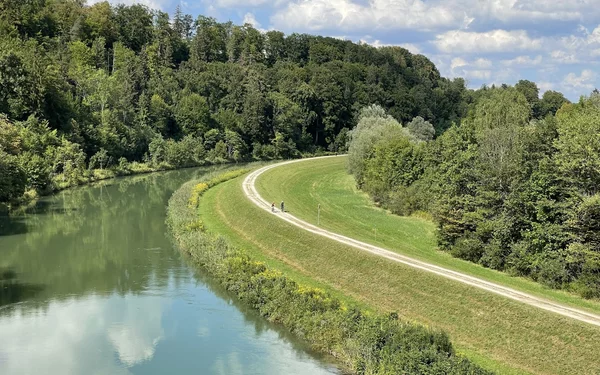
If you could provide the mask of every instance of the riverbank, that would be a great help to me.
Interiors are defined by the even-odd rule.
[[[0,202],[0,214],[7,214],[14,210],[25,207],[35,202],[38,198],[50,195],[71,188],[118,177],[130,176],[165,171],[206,166],[229,165],[243,163],[260,162],[256,160],[235,161],[220,159],[215,160],[209,159],[205,159],[200,163],[182,165],[173,165],[166,162],[162,162],[157,164],[141,162],[125,162],[114,166],[101,169],[90,169],[82,171],[82,174],[76,174],[68,178],[65,174],[60,174],[52,177],[49,187],[42,191],[28,190],[19,198],[11,202]],[[330,152],[319,152],[312,154],[302,154],[302,158],[307,158],[335,154]]]
[[[397,311],[402,318],[441,329],[448,333],[457,351],[484,367],[502,374],[563,374],[567,373],[596,374],[600,369],[600,360],[597,354],[600,349],[600,330],[596,327],[524,305],[500,296],[375,256],[299,229],[256,206],[244,196],[241,177],[224,183],[206,192],[200,204],[200,211],[206,229],[225,235],[235,245],[248,251],[251,255],[305,283],[314,283],[340,298],[349,296],[373,311]],[[294,206],[292,197],[278,196],[276,201],[285,200],[287,210],[294,215],[302,208]],[[290,174],[301,173],[300,163],[291,168]],[[365,217],[361,223],[369,224],[372,217]],[[325,174],[325,185],[332,183]],[[282,179],[276,184],[288,184]],[[315,193],[311,188],[305,194]],[[317,182],[316,189],[323,185]],[[323,211],[326,202],[321,202]]]
[[[174,166],[167,163],[162,163],[155,165],[150,163],[132,162],[128,162],[121,165],[108,168],[87,170],[82,174],[68,179],[63,173],[53,177],[49,187],[43,191],[39,192],[32,189],[25,192],[20,198],[8,203],[4,202],[0,202],[0,214],[7,214],[15,210],[26,207],[35,202],[38,198],[56,193],[71,188],[85,185],[118,177],[138,175],[164,171],[213,165],[228,164],[226,163],[205,163],[182,166]]]
[[[232,246],[224,237],[211,235],[204,226],[203,218],[196,207],[211,188],[241,172],[234,172],[205,181],[195,181],[187,183],[173,195],[169,202],[167,219],[176,241],[182,250],[188,254],[194,263],[208,272],[241,300],[258,310],[266,319],[281,324],[318,350],[336,356],[343,367],[355,373],[460,374],[484,374],[488,373],[469,362],[466,358],[456,355],[447,335],[439,331],[399,320],[397,314],[380,315],[367,312],[320,289],[298,283],[287,276],[250,256],[247,251]]]

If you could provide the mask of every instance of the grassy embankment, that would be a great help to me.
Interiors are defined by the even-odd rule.
[[[310,343],[315,349],[332,354],[348,369],[354,373],[375,374],[487,375],[488,372],[470,363],[468,359],[456,355],[447,335],[435,329],[431,329],[399,320],[396,314],[374,314],[363,311],[332,296],[322,290],[298,283],[289,277],[268,267],[265,263],[257,261],[244,250],[233,247],[220,236],[215,236],[206,231],[198,207],[209,189],[241,174],[245,170],[238,170],[218,174],[204,181],[192,181],[183,185],[170,199],[167,212],[167,221],[181,250],[188,254],[192,261],[245,303],[259,311],[261,315],[274,322],[280,323],[292,332]]]
[[[238,246],[242,246],[255,257],[305,283],[325,288],[340,297],[359,301],[365,306],[381,312],[397,311],[403,318],[446,330],[458,350],[485,367],[506,374],[534,373],[539,374],[594,374],[600,372],[600,329],[522,304],[493,294],[380,258],[303,231],[256,207],[244,197],[241,186],[242,177],[208,190],[200,205],[201,215],[207,228],[225,235]],[[283,198],[291,213],[316,222],[315,205],[321,203],[322,224],[329,229],[344,232],[334,226],[333,213],[341,209],[329,205],[334,198],[327,196],[319,198],[316,192],[327,185],[348,184],[341,159],[326,159],[320,162],[310,161],[275,169],[259,181],[263,186],[266,179],[274,179],[268,186],[282,186],[281,194],[262,190],[266,198],[278,202]],[[427,247],[434,249],[433,226],[422,219],[405,219],[403,240],[411,243],[414,252]],[[367,197],[351,190],[358,198],[341,204],[346,206],[358,205],[373,210]],[[377,241],[368,241],[381,245],[386,232],[383,226],[377,228]],[[374,218],[367,216],[358,220],[364,227],[376,222]],[[289,189],[301,183],[310,185],[291,195]],[[308,195],[305,210],[295,196]],[[330,171],[317,163],[337,163]],[[270,176],[270,173],[281,173],[277,170],[288,170],[289,175]],[[356,229],[347,234],[357,237],[361,232]],[[286,181],[302,174],[309,175],[290,182]],[[368,226],[363,232],[375,235]],[[593,303],[581,301],[586,305],[593,310]],[[338,174],[333,176],[323,175],[330,172]],[[443,254],[439,254],[440,259],[448,258]],[[302,179],[312,177],[311,182]],[[532,282],[529,288],[537,288]]]
[[[264,198],[278,202],[285,200],[287,210],[291,210],[292,214],[312,224],[317,224],[317,205],[321,204],[320,227],[427,262],[494,282],[538,296],[591,312],[600,313],[600,303],[564,291],[554,290],[526,278],[509,276],[505,273],[486,268],[473,263],[452,257],[449,253],[436,250],[435,223],[422,218],[396,216],[374,205],[368,195],[356,189],[353,177],[346,173],[346,157],[339,157],[304,162],[272,169],[264,173],[257,181],[257,189]]]

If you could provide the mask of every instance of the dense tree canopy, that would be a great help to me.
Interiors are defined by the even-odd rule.
[[[4,152],[14,156],[9,169],[24,171],[27,179],[24,189],[38,189],[58,181],[77,180],[94,168],[126,167],[131,161],[180,166],[211,162],[257,158],[284,158],[322,151],[344,151],[347,137],[362,107],[372,104],[380,105],[400,124],[418,117],[419,139],[429,139],[462,119],[472,98],[462,79],[449,80],[441,76],[432,62],[422,55],[414,55],[399,47],[376,48],[339,39],[301,34],[286,35],[277,31],[261,32],[247,24],[220,23],[211,17],[200,16],[195,20],[178,8],[173,16],[137,4],[129,6],[101,2],[88,6],[84,0],[52,0],[18,1],[0,1],[0,112],[6,125],[21,135],[32,123],[42,143]],[[551,110],[557,105],[553,96],[546,107]],[[33,169],[48,175],[33,177]]]
[[[492,268],[530,277],[551,287],[571,289],[587,297],[600,297],[600,172],[600,97],[597,92],[571,105],[557,92],[547,92],[540,100],[534,83],[521,81],[515,87],[487,88],[476,92],[468,114],[463,120],[432,141],[416,142],[408,138],[381,137],[360,150],[364,158],[358,170],[351,168],[359,185],[385,206],[394,212],[407,215],[420,210],[429,212],[438,224],[438,246],[457,256]],[[351,138],[350,159],[354,149],[362,144],[360,139]],[[544,117],[536,118],[535,108],[551,108],[541,111]]]

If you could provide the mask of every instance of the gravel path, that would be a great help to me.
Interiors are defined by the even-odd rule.
[[[372,245],[335,233],[323,229],[299,219],[287,213],[283,213],[276,209],[275,214],[282,219],[309,232],[326,237],[352,247],[422,270],[429,272],[503,296],[526,304],[600,327],[600,316],[595,314],[566,306],[510,288],[481,279],[421,261]],[[243,182],[243,188],[245,195],[255,204],[269,213],[271,210],[271,204],[260,196],[255,186],[256,179],[263,173],[273,168],[279,167],[284,165],[328,157],[303,159],[288,161],[263,167],[249,174]]]

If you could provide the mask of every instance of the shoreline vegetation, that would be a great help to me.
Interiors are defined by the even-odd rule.
[[[320,289],[299,284],[283,274],[254,259],[243,250],[234,247],[223,237],[207,232],[198,209],[201,198],[210,188],[246,173],[247,169],[239,169],[219,174],[215,173],[212,178],[201,181],[190,181],[175,192],[169,201],[167,212],[167,223],[180,250],[189,256],[193,263],[207,272],[241,300],[254,308],[269,321],[282,325],[317,350],[334,356],[345,370],[358,374],[491,374],[456,353],[447,335],[442,331],[399,320],[397,313],[377,314],[363,310],[339,299]]]
[[[256,162],[267,161],[268,160],[246,160],[236,161],[220,159],[221,160],[210,160],[206,159],[199,161],[182,165],[175,165],[165,162],[156,163],[148,162],[124,162],[119,165],[100,169],[92,169],[82,170],[82,172],[71,178],[67,178],[64,174],[61,174],[51,177],[51,183],[42,191],[37,191],[34,189],[27,190],[20,197],[16,198],[9,202],[0,202],[0,215],[5,215],[25,207],[34,202],[41,197],[48,196],[68,189],[114,178],[146,174],[180,169],[206,167],[211,166],[244,164]],[[303,154],[301,158],[334,154],[329,152],[320,152],[313,154]]]
[[[200,164],[183,167],[178,167],[167,164],[162,164],[155,166],[149,163],[137,162],[131,162],[121,166],[108,168],[87,170],[83,175],[79,176],[75,179],[69,179],[63,178],[63,175],[55,176],[50,187],[43,191],[37,191],[33,189],[28,190],[21,196],[9,202],[0,202],[0,214],[9,214],[14,211],[22,208],[34,202],[41,197],[47,196],[72,188],[119,177],[139,175],[178,169],[199,167],[207,165],[217,165],[215,164]]]
[[[441,329],[449,335],[456,351],[486,369],[502,374],[522,375],[527,374],[596,374],[600,368],[600,331],[597,327],[544,311],[457,282],[386,260],[317,235],[300,230],[273,214],[258,207],[245,196],[242,186],[243,176],[211,188],[203,195],[199,208],[203,223],[207,230],[227,237],[228,241],[271,267],[282,271],[298,282],[325,290],[348,304],[358,302],[364,310],[384,312],[396,311],[403,320]],[[345,178],[318,167],[316,162],[307,162],[288,169],[289,175],[280,175],[269,181],[274,193],[262,195],[269,201],[285,201],[286,211],[317,221],[317,203],[321,203],[321,225],[335,224],[334,213],[342,225],[366,226],[374,240],[375,233],[368,228],[378,220],[371,215],[353,219],[344,214],[357,205],[371,205],[369,196],[356,190],[352,177],[341,171]],[[404,231],[402,245],[411,248],[411,225],[405,222],[403,226],[386,229],[377,225],[377,240],[394,240],[390,237]],[[416,252],[424,246],[436,246],[433,233],[424,238],[417,229]],[[337,198],[346,187],[361,197],[360,201]],[[299,165],[306,165],[317,178],[295,179],[302,174]],[[471,264],[452,257],[446,253],[440,253],[444,259]],[[426,225],[424,229],[434,231],[434,225]],[[335,194],[336,199],[328,199],[327,194]],[[346,235],[352,237],[360,232],[356,231]],[[337,226],[327,228],[336,231],[341,228]],[[340,158],[322,159],[334,162]]]

